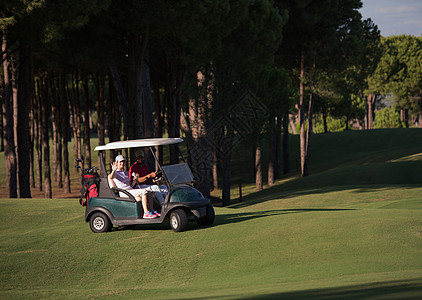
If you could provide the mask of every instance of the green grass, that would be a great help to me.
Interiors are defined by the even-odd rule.
[[[244,202],[235,199],[230,207],[216,207],[216,221],[213,227],[201,228],[192,223],[186,232],[174,233],[167,224],[121,229],[105,234],[93,234],[83,219],[84,210],[75,199],[0,199],[0,299],[94,299],[98,298],[115,299],[185,299],[189,298],[212,299],[254,299],[259,298],[290,299],[417,299],[422,297],[422,144],[422,130],[378,130],[367,132],[354,132],[313,136],[312,175],[306,178],[299,178],[294,174],[285,177],[274,186],[257,193],[252,182],[244,181]],[[236,153],[234,174],[244,172],[244,178],[248,178],[250,155],[244,154],[240,147]],[[293,135],[291,145],[293,157],[295,144]]]
[[[217,217],[215,226],[200,229],[192,223],[189,231],[177,234],[170,230],[168,224],[116,231],[106,234],[93,234],[83,219],[83,209],[73,200],[1,200],[1,217],[3,225],[0,232],[1,257],[0,298],[5,299],[42,298],[159,298],[239,298],[270,297],[308,298],[335,295],[355,298],[368,297],[373,294],[382,298],[389,296],[399,299],[422,294],[422,187],[409,186],[394,188],[346,189],[321,193],[311,192],[272,200],[245,207],[216,208]]]

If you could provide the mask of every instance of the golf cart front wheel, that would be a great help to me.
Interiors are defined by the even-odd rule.
[[[109,219],[104,213],[98,212],[92,215],[90,219],[89,223],[91,230],[95,233],[101,233],[105,232],[110,231],[111,227],[111,223]]]
[[[170,216],[170,224],[172,229],[176,232],[180,232],[186,230],[186,229],[188,225],[188,219],[185,211],[181,209],[176,209],[178,210],[173,211]]]

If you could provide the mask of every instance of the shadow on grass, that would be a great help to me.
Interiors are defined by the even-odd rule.
[[[309,212],[317,212],[319,211],[324,212],[335,211],[339,211],[356,210],[354,209],[283,209],[281,210],[254,211],[248,212],[236,213],[232,214],[216,215],[216,220],[213,226],[223,225],[228,224],[237,223],[250,220],[255,219],[266,217],[276,216],[288,214],[304,213]]]
[[[260,218],[290,214],[312,212],[316,212],[320,211],[322,212],[356,210],[354,209],[284,209],[280,210],[276,210],[256,211],[237,213],[230,214],[216,215],[214,223],[209,227],[215,227],[228,224],[238,223],[246,221]],[[163,223],[159,224],[126,225],[126,226],[113,227],[112,231],[133,230],[172,230],[168,221],[164,221]],[[190,231],[195,230],[199,230],[208,226],[199,226],[194,222],[190,222],[187,230]]]
[[[250,297],[240,297],[239,299],[306,299],[422,299],[422,278],[418,279],[397,281],[391,281],[358,285],[333,288],[319,289],[282,293],[266,294]]]
[[[300,196],[315,195],[333,192],[339,192],[349,190],[354,190],[355,193],[365,193],[374,192],[382,190],[394,189],[398,188],[407,189],[421,188],[421,185],[403,184],[397,184],[393,185],[389,184],[359,185],[339,185],[316,187],[305,185],[301,188],[295,186],[294,188],[289,184],[281,184],[266,189],[259,192],[255,192],[243,197],[242,203],[238,198],[232,200],[232,201],[228,208],[242,208],[272,200],[279,199],[287,199]]]

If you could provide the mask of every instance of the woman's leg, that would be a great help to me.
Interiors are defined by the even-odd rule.
[[[148,208],[147,197],[148,193],[144,190],[138,189],[131,189],[133,190],[128,190],[135,198],[136,201],[139,202],[141,201],[144,213],[148,212]]]
[[[149,209],[152,211],[153,209],[153,193],[147,193],[146,195]]]
[[[148,199],[148,194],[144,194],[143,196],[142,194],[142,204],[144,212],[144,213],[148,212],[148,203],[147,205]]]

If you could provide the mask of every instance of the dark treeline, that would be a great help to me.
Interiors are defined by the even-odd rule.
[[[189,160],[197,179],[197,187],[209,198],[210,190],[221,188],[223,205],[230,203],[231,153],[240,130],[223,121],[240,117],[238,111],[229,108],[245,94],[255,95],[247,101],[256,101],[256,110],[262,106],[264,113],[255,117],[253,128],[244,129],[255,158],[256,188],[260,190],[263,186],[261,149],[263,141],[269,141],[268,184],[272,185],[281,174],[290,172],[288,146],[289,132],[300,131],[301,176],[309,175],[311,140],[315,113],[323,116],[326,129],[327,116],[347,116],[346,124],[357,122],[363,128],[372,129],[375,102],[382,93],[402,91],[385,79],[384,74],[398,72],[386,67],[380,67],[388,40],[382,40],[376,25],[370,20],[363,20],[358,10],[362,5],[360,0],[300,1],[240,0],[125,1],[119,0],[1,1],[2,59],[2,145],[5,155],[6,185],[10,197],[31,197],[31,189],[43,190],[46,198],[52,198],[52,181],[69,194],[71,186],[69,168],[73,166],[74,157],[69,156],[68,142],[73,140],[75,157],[84,157],[85,168],[97,164],[96,157],[91,157],[90,128],[93,121],[100,144],[104,144],[106,136],[111,141],[165,136],[178,137],[182,134],[186,140]],[[401,107],[407,111],[415,98],[415,85],[408,87],[412,94],[401,92]],[[178,153],[171,148],[169,161],[177,163]],[[401,39],[412,42],[420,49],[420,40],[405,36]],[[157,149],[158,156],[162,159],[162,149]],[[223,185],[218,187],[219,177]]]

